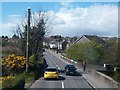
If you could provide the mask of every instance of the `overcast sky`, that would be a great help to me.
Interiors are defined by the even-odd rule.
[[[27,13],[27,8],[30,7],[32,12],[38,11],[40,9],[45,10],[49,16],[52,20],[54,27],[51,31],[50,35],[56,35],[56,34],[64,36],[80,36],[85,34],[89,35],[108,36],[118,36],[118,3],[116,2],[93,2],[73,2],[73,0],[70,1],[72,2],[3,2],[2,5],[2,23],[0,23],[0,27],[2,27],[2,30],[0,30],[0,35],[6,35],[10,37],[14,34],[14,31],[17,25],[18,24],[22,21],[24,17]]]

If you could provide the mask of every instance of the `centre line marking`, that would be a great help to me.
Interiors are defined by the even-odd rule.
[[[62,88],[64,88],[64,82],[62,80]]]

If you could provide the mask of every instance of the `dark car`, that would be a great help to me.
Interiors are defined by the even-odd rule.
[[[66,75],[75,75],[76,73],[77,67],[76,69],[75,65],[69,64],[65,66],[65,71]]]
[[[42,48],[42,52],[45,52],[45,50],[46,49]]]

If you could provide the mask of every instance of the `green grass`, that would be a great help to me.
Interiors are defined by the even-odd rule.
[[[115,72],[112,76],[112,78],[116,81],[120,83],[120,73]]]
[[[15,86],[13,85],[16,85],[17,82],[22,78],[26,79],[25,80],[25,83],[32,83],[33,82],[35,78],[35,74],[32,72],[27,73],[17,74],[14,79],[10,80],[5,80],[2,84],[3,88],[9,87],[8,88]]]
[[[25,73],[25,81],[26,83],[30,83],[34,81],[35,77],[35,76],[34,72],[28,72],[30,73]]]
[[[0,83],[0,90],[2,89],[2,83]]]
[[[116,72],[112,71],[114,72],[110,72],[106,74],[107,73],[103,73],[109,76],[116,81],[120,83],[120,73]]]
[[[4,88],[10,88],[14,86],[22,77],[23,79],[23,74],[21,74],[14,76],[16,78],[12,79],[6,80],[2,82],[3,89]]]
[[[2,65],[2,58],[0,56],[0,65]]]

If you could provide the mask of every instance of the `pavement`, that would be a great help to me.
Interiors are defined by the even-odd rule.
[[[25,83],[25,87],[23,88],[28,88],[35,82],[30,82],[32,83]]]
[[[92,87],[96,89],[97,88],[111,88],[109,85],[103,82],[89,74],[83,74],[83,76]]]
[[[92,76],[92,70],[97,68],[93,68],[93,69],[92,68],[88,68],[88,70],[85,71],[82,70],[82,67],[78,65],[77,65],[78,70],[81,72],[84,79],[95,89],[97,89],[97,88],[111,88],[110,86],[102,81],[96,78],[96,77]],[[50,52],[61,60],[64,61],[65,63],[67,63],[67,64],[70,63],[71,63],[62,59],[60,54],[58,54],[52,51],[48,51]],[[105,68],[99,67],[100,69],[104,69]],[[97,69],[98,69],[98,68]]]

